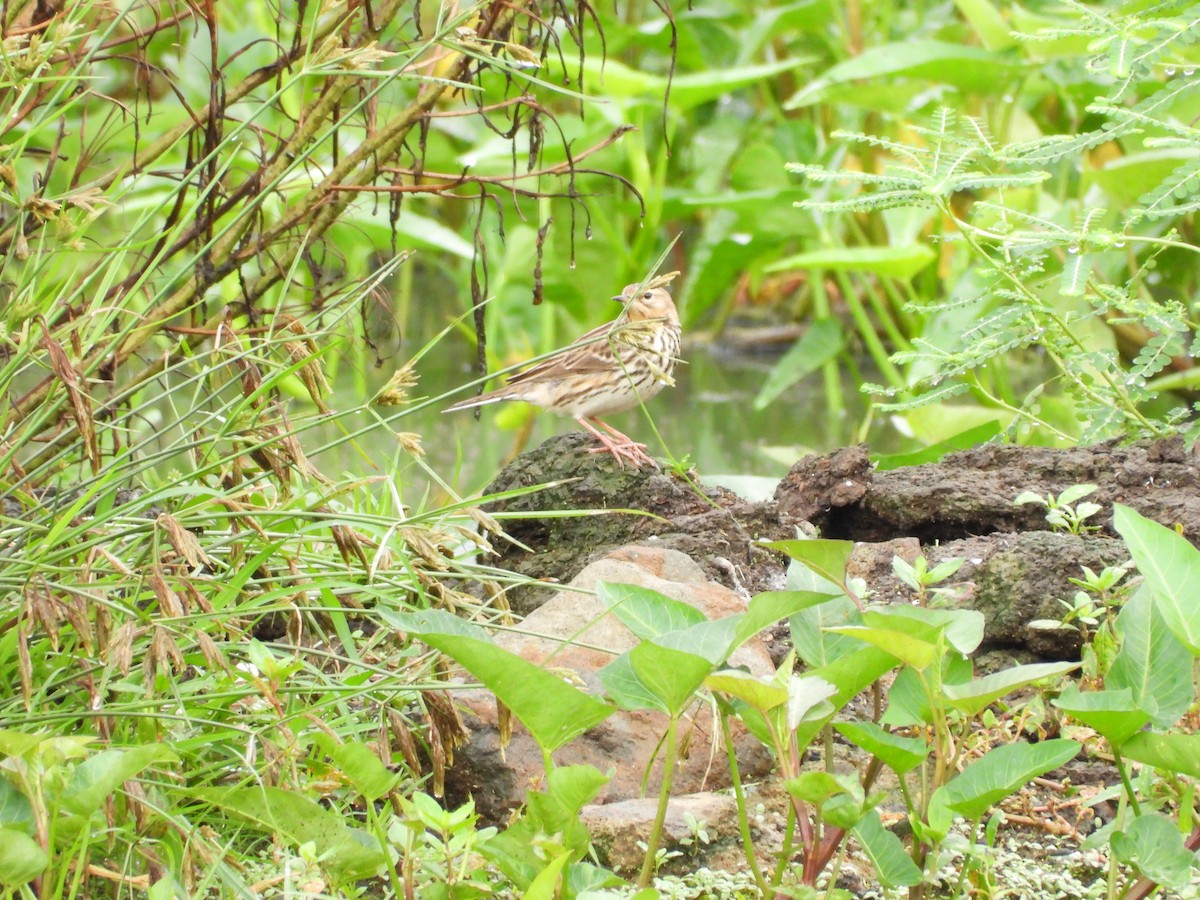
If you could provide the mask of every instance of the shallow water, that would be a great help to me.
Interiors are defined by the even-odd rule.
[[[648,445],[648,453],[659,459],[688,459],[705,479],[723,475],[781,477],[795,460],[807,452],[823,452],[853,441],[867,405],[848,376],[841,387],[846,414],[833,418],[827,410],[820,376],[812,376],[789,389],[765,410],[754,411],[752,403],[777,355],[734,353],[711,346],[685,347],[686,364],[675,369],[676,384],[648,402],[644,411],[634,410],[611,417],[612,425]],[[579,429],[572,420],[539,411],[523,403],[505,403],[483,408],[479,421],[472,410],[443,414],[440,409],[472,394],[466,388],[444,402],[407,415],[396,428],[420,433],[428,464],[461,497],[482,491],[509,458],[555,434]],[[466,349],[456,353],[430,355],[418,365],[420,396],[434,397],[474,381]],[[438,488],[421,498],[430,479],[414,464],[406,464],[396,474],[410,505],[426,508],[450,498]]]

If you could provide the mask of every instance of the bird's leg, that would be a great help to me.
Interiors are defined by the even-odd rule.
[[[575,420],[602,443],[602,447],[590,449],[589,452],[609,452],[622,467],[626,459],[636,467],[648,463],[657,468],[657,463],[645,451],[647,446],[634,441],[626,435],[596,417],[585,419],[581,417]],[[593,426],[592,422],[608,431],[607,435]]]

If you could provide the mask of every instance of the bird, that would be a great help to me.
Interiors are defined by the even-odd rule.
[[[571,417],[599,441],[601,446],[588,451],[610,453],[622,468],[627,461],[635,467],[658,464],[646,453],[646,445],[633,440],[599,418],[634,408],[658,394],[665,387],[674,385],[672,374],[678,361],[682,336],[681,322],[670,294],[664,286],[679,273],[670,273],[627,287],[614,300],[623,303],[623,309],[613,321],[592,330],[535,365],[511,377],[504,386],[450,406],[444,411],[449,412],[510,400],[527,402],[559,415]]]

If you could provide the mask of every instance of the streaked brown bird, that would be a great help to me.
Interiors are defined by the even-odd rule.
[[[528,369],[511,377],[505,386],[449,407],[447,412],[508,400],[525,401],[562,416],[571,416],[603,445],[590,452],[610,452],[621,466],[626,460],[637,466],[647,463],[656,465],[643,444],[635,441],[599,418],[631,409],[657,395],[665,386],[674,384],[672,376],[681,346],[681,324],[672,298],[664,286],[678,273],[670,273],[641,284],[628,285],[616,300],[625,305],[615,320],[588,332],[575,342]]]

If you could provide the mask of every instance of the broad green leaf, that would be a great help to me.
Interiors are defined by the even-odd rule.
[[[1080,177],[1084,183],[1093,182],[1101,186],[1104,191],[1123,206],[1134,206],[1143,195],[1164,184],[1167,178],[1181,165],[1194,162],[1196,158],[1193,149],[1177,148],[1161,148],[1123,154],[1106,161],[1102,168],[1085,167]]]
[[[596,584],[596,595],[601,601],[630,631],[643,640],[652,639],[667,632],[681,630],[706,621],[704,614],[691,605],[675,600],[649,588],[631,584],[600,582]]]
[[[1052,703],[1075,719],[1099,733],[1115,747],[1119,748],[1151,720],[1149,713],[1137,705],[1128,689],[1080,692],[1076,687],[1065,691]]]
[[[0,730],[0,754],[11,757],[17,757],[29,760],[36,760],[40,767],[47,769],[67,761],[81,758],[87,754],[89,745],[96,741],[94,737],[81,735],[75,736],[67,735],[29,734],[11,730]]]
[[[709,675],[705,680],[705,684],[710,690],[738,698],[758,710],[763,712],[784,704],[788,699],[788,690],[773,678],[763,679],[738,670],[725,670]]]
[[[1060,675],[1078,668],[1079,663],[1044,663],[1017,666],[963,683],[944,685],[943,691],[949,705],[973,717],[996,700],[1018,689],[1043,679]]]
[[[890,654],[873,647],[863,647],[826,665],[808,670],[805,676],[819,678],[835,687],[837,692],[829,697],[829,702],[834,711],[824,720],[803,722],[794,732],[799,746],[806,746],[821,729],[829,718],[882,675],[897,665],[897,659]]]
[[[645,709],[665,710],[662,702],[650,688],[641,681],[633,667],[631,659],[631,651],[627,651],[600,669],[597,674],[608,696],[619,708],[628,710]]]
[[[523,724],[541,747],[548,752],[552,752],[610,715],[614,709],[570,685],[561,678],[486,640],[464,636],[455,616],[434,617],[427,614],[423,621],[438,627],[447,618],[454,621],[447,624],[453,633],[416,630],[416,617],[394,616],[400,628],[455,660],[502,701]]]
[[[567,852],[562,852],[553,857],[541,872],[534,879],[522,895],[522,900],[553,900],[561,895],[559,888],[563,869],[569,861],[570,856]]]
[[[936,259],[936,253],[925,244],[876,246],[834,247],[810,251],[788,257],[770,264],[763,270],[769,273],[799,269],[817,269],[835,271],[861,271],[901,279],[909,279],[925,268]]]
[[[841,594],[829,594],[807,591],[768,591],[756,595],[751,599],[746,613],[741,616],[737,626],[735,642],[739,646],[781,620],[786,619],[808,609],[822,605],[842,596]]]
[[[1033,778],[1042,775],[1072,759],[1079,751],[1080,745],[1068,739],[1052,739],[1035,744],[1020,742],[997,747],[967,766],[949,782],[935,791],[930,804],[930,822],[935,819],[935,808],[959,814],[971,822],[978,822],[994,804],[1009,796]]]
[[[827,665],[848,654],[860,650],[863,645],[856,639],[831,632],[831,628],[846,625],[856,625],[861,623],[861,613],[852,600],[844,595],[836,595],[826,602],[800,611],[789,618],[789,627],[793,646],[800,657],[809,667],[817,667]]]
[[[924,761],[929,754],[930,749],[926,741],[920,738],[908,738],[893,734],[873,722],[836,722],[833,727],[858,747],[878,758],[896,773],[902,775],[913,769]]]
[[[27,797],[4,775],[0,773],[0,826],[32,826],[34,822],[33,809]]]
[[[328,810],[316,802],[293,791],[272,787],[241,787],[237,788],[200,788],[188,790],[188,794],[247,820],[261,830],[294,846],[312,842],[316,848],[317,855],[325,857],[324,863],[348,878],[366,878],[375,875],[384,863],[384,855],[376,839],[360,829],[351,828],[342,816]]]
[[[52,736],[38,733],[28,733],[5,729],[0,731],[0,756],[23,758],[34,748]]]
[[[985,443],[998,435],[1002,429],[1000,422],[994,419],[960,432],[944,440],[933,443],[921,450],[906,453],[886,455],[872,455],[872,460],[875,464],[876,471],[886,471],[940,461],[949,453],[970,449]]]
[[[630,650],[630,663],[639,679],[661,703],[661,708],[672,716],[678,715],[691,701],[696,690],[713,669],[712,664],[703,657],[644,641]]]
[[[916,669],[904,668],[897,675],[887,693],[887,706],[880,721],[884,725],[895,727],[908,727],[923,724],[932,724],[933,718],[929,701]]]
[[[49,864],[49,857],[33,838],[24,832],[9,828],[0,827],[0,884],[13,889],[20,888],[45,871]]]
[[[752,406],[755,411],[764,409],[789,388],[820,368],[840,353],[844,343],[840,321],[833,318],[816,319],[800,338],[779,359],[765,378]]]
[[[841,585],[845,582],[847,564],[854,547],[854,542],[822,539],[794,540],[763,542],[762,547],[783,553],[792,559],[802,564],[834,585]]]
[[[1118,861],[1134,868],[1151,881],[1173,890],[1183,890],[1192,880],[1194,867],[1197,863],[1197,856],[1187,848],[1177,825],[1169,819],[1159,814],[1148,813],[1132,819],[1125,828],[1112,834],[1111,847]]]
[[[382,607],[378,612],[388,623],[398,630],[418,636],[426,633],[448,635],[457,635],[482,641],[490,641],[487,631],[479,625],[445,611],[433,609],[401,613]]]
[[[1105,680],[1106,686],[1114,690],[1129,689],[1135,704],[1150,713],[1152,725],[1163,730],[1174,725],[1190,706],[1194,690],[1192,678],[1193,657],[1168,628],[1149,591],[1143,584],[1123,606],[1115,624],[1115,629],[1121,637],[1120,648]]]
[[[102,808],[105,800],[125,782],[135,777],[148,767],[164,760],[177,760],[176,756],[169,747],[163,744],[149,744],[125,749],[111,749],[95,754],[76,766],[71,775],[69,783],[61,798],[63,805],[74,813],[86,817]]]
[[[1179,534],[1141,515],[1129,507],[1116,503],[1113,516],[1114,527],[1124,540],[1140,572],[1150,586],[1159,609],[1169,629],[1194,655],[1200,655],[1200,603],[1195,603],[1195,592],[1200,584],[1200,552]]]
[[[969,46],[929,40],[909,40],[874,47],[828,70],[820,77],[811,81],[786,102],[785,109],[791,110],[821,102],[826,92],[833,86],[862,79],[894,79],[902,77],[949,84],[974,92],[995,93],[1005,90],[1020,70],[1020,60],[1014,56],[1008,56]]]
[[[985,49],[992,51],[1005,50],[1015,45],[1017,41],[1008,22],[995,5],[987,0],[955,0],[955,4],[980,38]]]
[[[1122,754],[1129,759],[1167,771],[1195,778],[1200,778],[1200,734],[1162,733],[1143,732],[1135,735],[1125,742],[1121,748]]]
[[[376,753],[360,742],[348,742],[333,747],[330,754],[334,762],[366,800],[374,801],[388,794],[400,778],[400,774],[388,770]]]
[[[916,624],[909,633],[916,635],[931,635],[933,629],[944,629],[945,638],[949,645],[962,654],[970,654],[977,649],[983,638],[985,623],[984,615],[976,610],[962,609],[939,609],[898,604],[887,608],[886,612],[874,612],[864,615],[864,624],[905,628],[895,623],[899,620],[910,620]],[[875,620],[874,616],[882,617]]]
[[[824,702],[838,692],[836,686],[809,672],[803,676],[790,675],[787,682],[788,698],[786,709],[786,725],[789,731],[795,730],[801,722],[816,714],[832,715],[835,711]]]
[[[923,671],[939,659],[940,654],[938,642],[939,630],[932,628],[932,639],[924,635],[913,634],[909,628],[876,627],[862,626],[841,626],[828,629],[834,633],[846,635],[876,646],[917,670]]]
[[[711,620],[705,619],[697,624],[681,630],[667,632],[656,637],[652,641],[655,645],[685,652],[703,658],[709,662],[710,668],[724,664],[727,658],[741,642],[738,638],[739,624],[744,614],[735,614],[721,619]]]
[[[880,882],[885,888],[894,889],[916,885],[921,882],[922,872],[915,864],[899,838],[883,826],[881,818],[876,810],[870,810],[852,830],[863,851],[871,861]]]
[[[795,778],[786,779],[782,785],[789,794],[818,808],[823,805],[831,798],[840,794],[855,793],[845,777],[822,771],[805,772]]]

